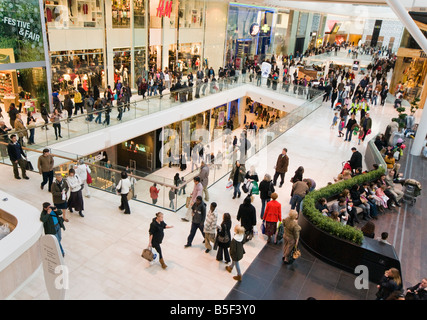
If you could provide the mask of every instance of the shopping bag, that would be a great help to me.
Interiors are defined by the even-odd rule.
[[[87,176],[87,183],[90,184],[93,182],[91,175],[90,175],[88,171]]]
[[[263,221],[261,225],[261,233],[264,234],[265,234],[265,221]]]
[[[255,181],[253,181],[252,184],[253,184],[252,189],[252,194],[258,195],[259,193],[259,186],[257,182]]]
[[[154,256],[154,255],[151,249],[149,248],[147,248],[143,250],[141,255],[142,257],[143,258],[151,262],[152,260],[153,262]]]
[[[228,181],[227,186],[226,184],[226,189],[229,190],[231,190],[232,185],[233,187],[233,182],[232,181]]]

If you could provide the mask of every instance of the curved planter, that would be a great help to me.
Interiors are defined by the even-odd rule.
[[[392,267],[397,268],[402,275],[400,263],[393,246],[381,243],[379,241],[365,237],[361,246],[357,245],[334,236],[318,228],[310,222],[304,214],[300,213],[298,218],[298,222],[301,227],[300,237],[300,241],[309,252],[319,259],[340,269],[354,274],[355,268],[358,266],[363,265],[367,267],[369,271],[369,280],[377,284],[384,273],[384,271]]]

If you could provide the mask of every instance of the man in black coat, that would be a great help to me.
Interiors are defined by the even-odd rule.
[[[408,297],[410,294],[414,301],[415,300],[427,300],[427,278],[423,278],[421,282],[414,286],[407,289],[406,293],[407,301],[409,297]]]
[[[16,179],[22,179],[19,175],[18,168],[18,164],[21,169],[23,178],[28,180],[29,178],[26,174],[26,166],[27,164],[25,159],[26,155],[23,150],[22,147],[17,140],[18,140],[16,134],[12,134],[10,137],[11,141],[8,145],[7,148],[9,157],[12,164],[13,165],[13,169],[14,175]]]
[[[202,234],[203,238],[205,237],[204,230],[204,223],[206,216],[206,205],[203,201],[202,197],[201,196],[197,196],[196,201],[193,205],[192,208],[192,223],[191,227],[190,234],[187,239],[187,244],[183,247],[188,248],[186,247],[191,247],[192,243],[193,240],[197,230],[199,229]]]
[[[351,149],[353,153],[349,161],[349,163],[353,171],[358,168],[362,168],[362,154],[354,147]]]

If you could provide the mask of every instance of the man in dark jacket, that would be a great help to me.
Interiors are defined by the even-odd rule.
[[[204,222],[206,217],[206,205],[203,201],[202,196],[197,196],[196,201],[193,205],[192,208],[192,222],[191,229],[189,237],[188,235],[187,243],[184,248],[190,247],[192,244],[192,242],[196,233],[197,229],[199,229],[202,234],[203,238],[205,238],[205,235],[203,230],[204,226]]]
[[[354,128],[357,124],[357,122],[355,119],[355,114],[353,113],[347,123],[346,126],[347,132],[346,130],[345,140],[343,141],[351,141],[352,135]]]
[[[357,168],[362,168],[362,154],[354,147],[351,149],[353,153],[349,161],[349,163],[353,171]]]
[[[288,170],[289,158],[287,155],[287,150],[288,149],[284,148],[281,153],[278,157],[275,168],[275,174],[273,180],[273,185],[276,186],[277,180],[280,174],[281,180],[279,187],[283,187],[282,186],[284,182],[284,178],[285,174]]]
[[[62,210],[56,208],[51,206],[50,202],[44,202],[43,205],[43,209],[40,216],[40,220],[43,224],[44,230],[46,235],[49,234],[56,235],[54,236],[57,238],[63,257],[65,254],[61,244],[61,228],[65,230],[65,227],[63,223],[63,218],[61,217],[62,213]]]
[[[423,278],[421,282],[416,285],[412,287],[408,288],[406,292],[407,298],[406,300],[410,300],[408,298],[409,294],[413,300],[427,300],[427,278]]]
[[[253,228],[256,224],[256,210],[254,206],[252,205],[251,200],[251,196],[247,196],[239,207],[239,209],[237,215],[237,220],[240,221],[241,226],[245,228],[245,233],[244,242],[246,242],[252,239],[253,235]]]
[[[23,178],[28,180],[29,178],[26,174],[26,166],[27,164],[25,159],[23,158],[26,157],[26,156],[22,148],[22,147],[17,140],[17,138],[16,134],[12,134],[10,137],[11,141],[8,145],[7,149],[10,160],[13,166],[13,170],[15,178],[18,179],[22,179],[19,175],[18,168],[18,164],[21,169]]]

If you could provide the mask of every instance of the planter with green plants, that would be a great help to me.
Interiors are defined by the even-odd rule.
[[[336,197],[346,189],[351,189],[354,185],[358,185],[379,179],[381,175],[386,171],[381,166],[379,169],[356,176],[348,180],[340,181],[310,193],[304,198],[302,212],[310,222],[318,228],[334,236],[357,245],[361,245],[364,237],[362,231],[359,230],[351,226],[341,224],[340,222],[334,221],[328,217],[322,215],[322,213],[317,210],[315,206],[316,202],[321,198],[331,199]]]

